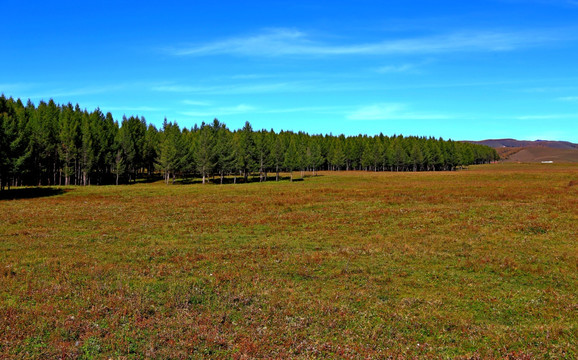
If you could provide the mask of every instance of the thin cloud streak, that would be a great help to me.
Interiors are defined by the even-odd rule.
[[[0,83],[0,94],[3,94],[8,97],[12,95],[12,93],[19,92],[32,87],[36,86],[35,84],[23,83]]]
[[[79,96],[100,94],[105,93],[116,92],[127,89],[130,86],[126,85],[105,85],[107,86],[92,87],[88,87],[68,89],[57,88],[55,89],[35,90],[35,93],[29,94],[24,97],[32,99],[40,99],[47,100],[53,98],[67,98]]]
[[[236,106],[230,107],[224,107],[212,109],[208,109],[203,111],[183,111],[178,113],[185,116],[194,117],[216,117],[228,115],[234,115],[248,113],[253,112],[257,109],[251,105],[241,104]]]
[[[341,114],[349,109],[347,107],[335,106],[319,106],[317,107],[304,107],[288,108],[284,108],[265,110],[261,111],[261,113],[270,114],[295,113],[303,113],[330,114]]]
[[[557,100],[568,102],[577,102],[578,100],[578,96],[569,96],[565,97],[562,97]]]
[[[531,47],[569,39],[561,32],[549,30],[541,31],[520,31],[516,32],[484,31],[476,32],[468,31],[426,37],[386,40],[379,42],[360,44],[334,45],[311,40],[307,34],[300,31],[284,29],[278,29],[253,36],[232,38],[211,43],[171,49],[167,51],[174,56],[192,56],[231,55],[253,57],[271,57],[291,55],[304,56],[345,55],[396,55],[448,53],[452,52],[509,51],[520,48]]]
[[[168,111],[166,110],[168,109],[159,107],[141,106],[107,106],[102,108],[108,111],[128,111],[157,112]]]
[[[217,117],[229,115],[235,115],[251,113],[252,114],[273,114],[296,113],[334,114],[342,115],[345,111],[349,111],[352,109],[346,107],[334,106],[303,107],[285,108],[266,108],[243,104],[227,107],[220,107],[209,109],[186,111],[179,112],[179,114],[192,117]]]
[[[570,119],[577,119],[578,121],[578,113],[573,113],[575,114],[550,114],[534,115],[530,115],[518,116],[514,119],[521,120],[552,120],[559,119],[557,120]]]
[[[176,84],[158,85],[150,87],[151,91],[161,92],[191,94],[216,95],[229,95],[248,94],[271,93],[319,92],[362,91],[413,89],[472,87],[483,87],[499,85],[518,84],[522,84],[535,81],[520,81],[514,80],[470,82],[458,83],[429,83],[405,85],[369,84],[363,79],[350,82],[335,82],[320,80],[309,80],[289,82],[254,83],[250,82],[231,85],[199,86],[195,86]]]
[[[187,100],[183,100],[182,103],[186,105],[201,106],[210,106],[211,104],[210,102],[204,101]]]
[[[411,64],[404,64],[400,65],[393,65],[383,66],[377,69],[376,72],[383,74],[394,73],[406,73],[410,72],[415,71],[415,65]]]
[[[298,83],[291,83],[272,83],[250,84],[225,85],[219,86],[198,86],[176,85],[169,85],[153,86],[151,90],[159,92],[190,93],[199,93],[213,95],[236,94],[246,94],[259,93],[278,92],[283,91],[288,92],[303,91],[303,86]]]
[[[414,112],[409,110],[406,104],[395,104],[383,103],[381,104],[375,104],[362,107],[347,115],[348,120],[366,121],[383,120],[439,120],[452,118],[451,116],[440,114],[430,113]]]

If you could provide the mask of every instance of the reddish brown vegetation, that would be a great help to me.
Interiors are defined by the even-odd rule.
[[[567,184],[578,172],[575,165],[533,165],[499,164],[450,173],[329,173],[297,183],[290,182],[220,186],[167,186],[156,184],[114,187],[71,188],[69,192],[50,197],[0,201],[0,357],[7,358],[337,358],[571,358],[576,355],[577,270],[578,188]]]

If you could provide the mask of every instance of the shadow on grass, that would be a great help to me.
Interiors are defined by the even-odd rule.
[[[36,187],[32,188],[19,188],[7,190],[0,191],[0,201],[5,200],[14,200],[35,198],[46,197],[54,196],[64,194],[66,191],[62,189],[47,187]]]
[[[147,184],[165,180],[160,176],[148,176],[150,177],[138,178],[135,183],[138,184]]]
[[[237,176],[236,181],[234,177],[224,177],[222,184],[225,185],[233,184],[256,183],[261,182],[258,176],[249,177],[247,183],[242,176]],[[187,178],[183,179],[178,179],[173,183],[176,185],[181,185],[202,184],[202,180],[199,178]],[[269,183],[282,182],[290,182],[290,176],[280,176],[277,182],[275,176],[269,176],[265,182]],[[218,185],[222,183],[220,177],[216,177],[214,178],[207,178],[206,181],[209,184],[214,184]],[[313,176],[307,175],[306,174],[303,178],[295,176],[294,175],[293,182],[303,181]],[[169,181],[169,184],[172,184],[172,181]],[[318,176],[324,176],[322,175],[315,175]]]

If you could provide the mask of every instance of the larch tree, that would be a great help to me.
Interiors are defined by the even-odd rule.
[[[283,164],[285,169],[290,172],[290,181],[293,182],[293,171],[299,168],[299,156],[297,148],[296,140],[294,136],[292,136],[289,142],[285,155]]]
[[[197,135],[194,149],[194,153],[196,168],[202,178],[202,184],[206,184],[206,179],[212,172],[216,162],[215,141],[215,136],[213,126],[202,123]]]
[[[215,171],[220,175],[220,184],[223,184],[225,175],[233,171],[235,156],[233,142],[232,138],[233,138],[232,134],[226,126],[218,121],[218,119],[214,119],[212,127],[215,131]]]
[[[248,182],[248,177],[250,173],[254,170],[256,166],[256,162],[255,157],[256,149],[254,139],[254,134],[251,126],[249,122],[246,122],[243,128],[239,130],[237,159],[238,165],[243,174],[244,179],[245,183]]]

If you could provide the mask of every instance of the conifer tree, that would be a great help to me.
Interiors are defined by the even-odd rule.
[[[154,173],[157,161],[159,149],[159,133],[157,129],[153,124],[149,124],[146,131],[145,135],[143,152],[143,159],[147,174],[147,177],[152,177]]]
[[[269,138],[266,131],[262,130],[254,133],[255,150],[256,156],[256,160],[259,171],[259,178],[260,182],[267,180],[266,175],[268,160],[270,157],[270,146],[268,142]]]
[[[233,170],[234,152],[232,138],[232,134],[225,125],[221,123],[216,119],[214,119],[213,126],[215,130],[215,169],[220,177],[220,184],[223,184],[224,176]]]
[[[249,173],[255,169],[256,165],[255,155],[256,151],[255,147],[254,136],[252,128],[249,122],[246,122],[243,128],[239,131],[237,160],[239,169],[242,171],[245,182],[248,182]]]
[[[215,139],[214,130],[212,126],[202,123],[197,136],[194,151],[195,162],[197,171],[201,174],[202,180],[202,184],[206,184],[206,179],[212,172],[216,162]]]
[[[79,118],[75,114],[73,106],[70,103],[62,108],[60,115],[60,125],[59,140],[60,144],[59,151],[63,174],[65,181],[65,185],[71,185],[71,179],[75,174],[75,163],[77,159],[78,151],[77,145],[79,141],[80,133],[80,125]]]
[[[322,149],[320,144],[320,140],[314,137],[310,144],[310,165],[314,176],[317,176],[316,172],[320,169],[323,164],[325,160],[322,153]]]
[[[164,174],[165,183],[168,184],[172,176],[173,182],[174,183],[176,173],[182,169],[183,162],[185,157],[184,152],[183,136],[180,129],[177,124],[169,123],[165,117],[160,139],[159,152],[159,165]]]
[[[293,136],[290,140],[286,151],[283,164],[285,169],[290,172],[290,181],[293,182],[293,171],[297,169],[299,165],[299,156],[295,137]]]
[[[281,169],[283,165],[284,159],[285,148],[283,139],[282,134],[276,134],[271,130],[269,142],[271,145],[270,155],[271,159],[271,165],[274,170],[276,174],[276,181],[279,181],[279,174]]]

